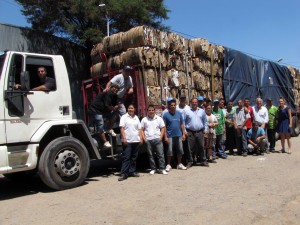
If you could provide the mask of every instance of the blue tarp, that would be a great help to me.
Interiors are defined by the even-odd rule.
[[[258,60],[238,51],[229,48],[225,48],[224,70],[223,77],[223,86],[224,96],[227,102],[232,101],[236,105],[238,100],[241,99],[249,98],[251,102],[251,106],[255,104],[255,100],[258,96],[264,100],[264,103],[267,98],[273,98],[273,104],[278,106],[278,100],[280,96],[284,97],[287,101],[289,106],[295,109],[295,100],[293,92],[293,79],[288,68],[273,62],[265,60]]]

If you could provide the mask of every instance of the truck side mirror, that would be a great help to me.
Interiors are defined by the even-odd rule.
[[[23,72],[21,72],[20,80],[21,84],[21,90],[24,91],[29,91],[30,89],[30,81],[29,72],[27,71]]]

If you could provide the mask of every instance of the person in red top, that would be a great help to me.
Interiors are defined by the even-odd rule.
[[[247,120],[246,124],[245,124],[247,129],[247,133],[252,127],[252,124],[254,116],[253,109],[250,105],[250,100],[249,98],[245,98],[244,101],[245,112],[247,112],[247,109],[250,114],[250,118],[252,119]]]

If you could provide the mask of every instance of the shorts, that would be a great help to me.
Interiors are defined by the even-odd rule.
[[[178,155],[182,155],[184,154],[183,149],[182,141],[182,137],[169,137],[168,140],[169,140],[167,156],[173,156],[173,146],[175,146],[175,150],[177,154]]]
[[[102,115],[98,114],[92,114],[91,117],[92,121],[91,121],[94,126],[95,126],[97,134],[98,133],[103,133],[104,131],[104,119]]]

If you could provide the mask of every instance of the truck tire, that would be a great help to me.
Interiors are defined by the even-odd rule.
[[[298,118],[295,116],[293,116],[292,119],[292,129],[291,136],[295,137],[299,136],[300,130],[300,126]]]
[[[38,172],[41,179],[46,185],[53,189],[57,190],[61,190],[73,188],[78,186],[83,183],[88,173],[90,165],[90,160],[88,152],[85,146],[78,140],[72,137],[66,136],[54,140],[49,143],[44,150],[40,158],[39,163],[39,168]]]

